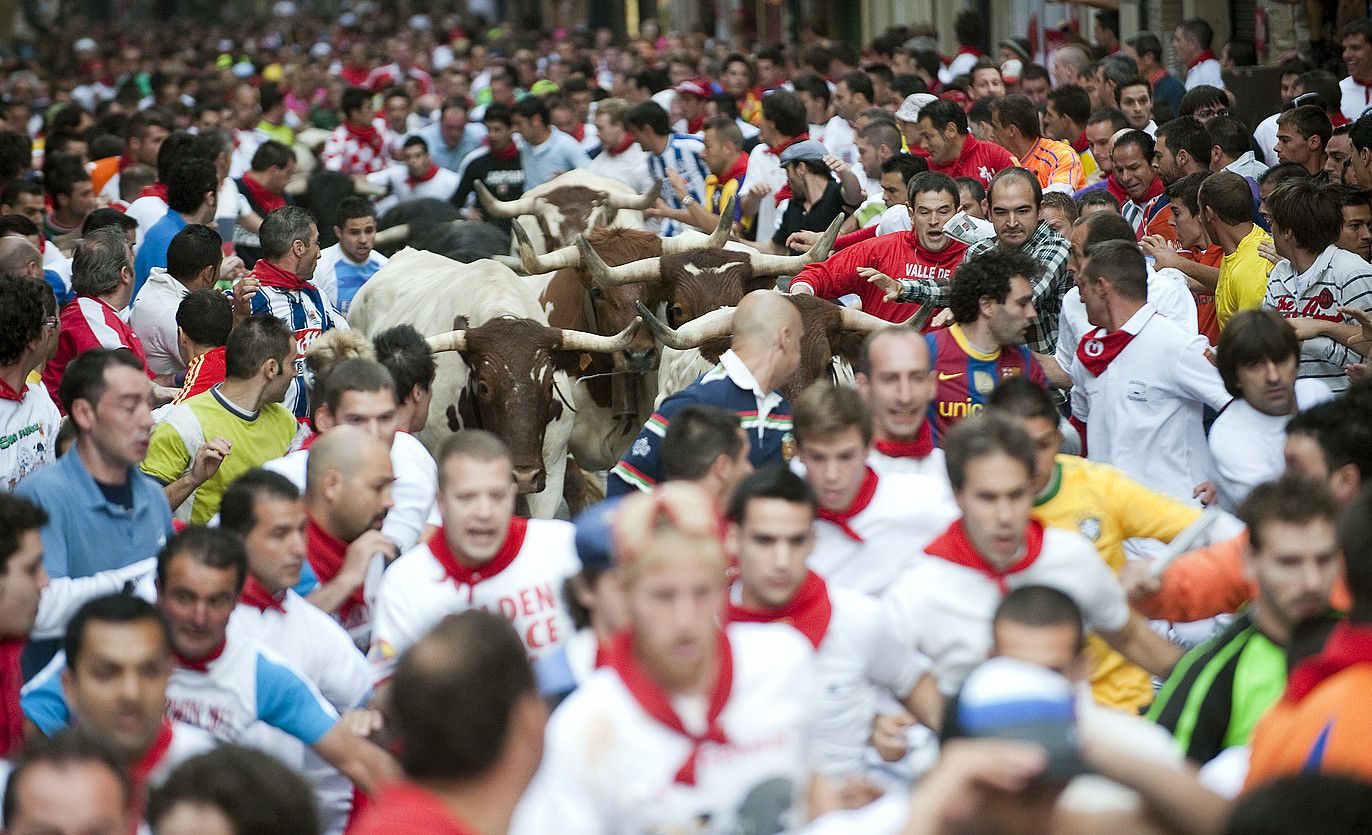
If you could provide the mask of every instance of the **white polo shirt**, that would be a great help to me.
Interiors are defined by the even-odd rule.
[[[179,353],[176,316],[180,303],[189,293],[188,288],[169,274],[164,267],[153,267],[130,310],[129,323],[144,345],[149,370],[156,374],[175,374],[187,369]]]
[[[1341,80],[1339,84],[1341,95],[1341,112],[1350,122],[1355,121],[1372,106],[1372,84],[1362,84],[1358,82],[1350,75]]]
[[[1209,85],[1221,89],[1225,89],[1220,62],[1217,58],[1212,57],[1201,61],[1188,69],[1185,75],[1184,88],[1189,91],[1200,85]]]
[[[834,586],[843,586],[875,597],[884,593],[899,576],[919,559],[926,544],[941,533],[959,515],[946,479],[931,475],[903,474],[879,475],[869,467],[867,478],[847,513],[839,514],[844,522],[817,519],[815,547],[808,560],[808,566]]]
[[[1111,464],[1146,486],[1187,502],[1193,502],[1193,489],[1210,476],[1210,456],[1202,425],[1204,405],[1219,412],[1230,400],[1217,371],[1204,354],[1209,345],[1205,337],[1182,329],[1147,303],[1121,327],[1135,336],[1098,378],[1089,372],[1074,353],[1069,371],[1075,391],[1080,386],[1085,398],[1073,401],[1073,414],[1087,425],[1087,450],[1089,459]]]
[[[904,638],[912,649],[928,657],[940,689],[948,697],[956,693],[970,670],[986,658],[991,646],[991,622],[996,607],[1009,591],[1028,585],[1047,585],[1070,595],[1080,608],[1087,630],[1114,631],[1122,628],[1129,620],[1129,610],[1123,590],[1090,541],[1075,532],[1030,523],[1030,542],[1035,528],[1041,532],[1041,544],[1036,553],[1029,547],[1020,561],[999,576],[987,569],[962,564],[932,553],[961,527],[960,521],[930,547],[930,555],[904,574],[883,599],[885,614],[891,619],[890,630]]]
[[[443,528],[438,529],[427,544],[422,544],[401,556],[384,573],[374,609],[370,655],[376,682],[389,678],[396,658],[446,616],[477,607],[507,616],[535,661],[558,646],[575,631],[563,601],[564,582],[582,568],[574,547],[575,526],[562,520],[513,518],[504,546],[489,563],[476,571],[459,565],[448,552]],[[434,549],[438,549],[450,563],[446,566]]]
[[[616,669],[602,666],[555,711],[548,725],[542,766],[514,813],[511,835],[601,835],[605,833],[738,832],[773,833],[797,828],[803,821],[809,772],[805,730],[810,720],[813,673],[811,645],[791,628],[775,624],[734,624],[726,628],[733,661],[730,691],[718,723],[728,742],[703,742],[695,762],[695,784],[678,783],[675,778],[692,751],[692,741],[651,717],[627,688]],[[707,697],[670,699],[685,728],[699,734],[706,728]]]
[[[1218,491],[1220,507],[1232,513],[1256,485],[1279,478],[1284,469],[1284,447],[1287,425],[1293,415],[1271,416],[1259,411],[1242,398],[1235,398],[1213,422],[1208,436],[1213,468],[1213,480]],[[1334,397],[1326,383],[1313,379],[1296,379],[1295,386],[1297,410],[1302,411]]]

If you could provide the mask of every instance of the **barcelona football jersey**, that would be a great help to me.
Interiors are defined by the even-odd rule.
[[[959,325],[955,325],[926,334],[936,378],[936,394],[930,404],[928,417],[934,430],[935,443],[956,422],[983,409],[990,393],[1001,380],[1023,374],[1046,389],[1047,383],[1043,370],[1028,348],[1023,345],[1003,347],[993,353],[983,353],[968,342]]]

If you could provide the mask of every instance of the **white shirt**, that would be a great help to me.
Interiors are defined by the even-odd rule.
[[[396,480],[390,486],[394,505],[386,516],[380,532],[396,543],[402,553],[416,544],[426,525],[438,526],[441,522],[437,507],[438,476],[436,463],[422,443],[410,434],[397,431],[391,446],[391,461]],[[304,493],[309,450],[296,450],[283,457],[266,462],[263,467],[286,477]]]
[[[1209,85],[1225,90],[1225,85],[1223,81],[1220,62],[1215,58],[1209,58],[1188,69],[1185,76],[1184,86],[1187,91],[1201,85]]]
[[[1372,106],[1372,85],[1366,85],[1360,84],[1350,75],[1341,80],[1339,85],[1342,96],[1341,101],[1341,112],[1349,121],[1355,121]]]
[[[430,548],[445,534],[440,529],[428,543],[420,544],[397,559],[384,573],[373,612],[372,642],[369,655],[377,682],[388,678],[397,657],[445,617],[474,607],[500,613],[510,620],[535,661],[558,646],[575,631],[562,599],[565,580],[580,571],[581,564],[574,547],[575,527],[566,521],[530,518],[522,544],[509,539],[484,570],[492,573],[473,572],[475,580],[471,583],[451,577]]]
[[[1233,513],[1251,490],[1259,484],[1279,478],[1284,469],[1284,446],[1287,424],[1293,415],[1273,416],[1259,411],[1242,398],[1235,398],[1213,422],[1208,439],[1213,465],[1213,480],[1218,490],[1220,507]],[[1295,384],[1297,410],[1302,411],[1334,397],[1326,383],[1313,379],[1296,379]]]
[[[135,252],[141,245],[148,230],[168,213],[168,204],[160,197],[149,195],[136,198],[128,207],[125,212],[127,216],[137,221]]]
[[[882,477],[906,474],[921,475],[940,479],[947,483],[946,463],[943,451],[936,447],[923,459],[911,457],[895,457],[886,455],[874,449],[869,453],[867,464]]]
[[[838,157],[850,166],[858,164],[858,152],[855,144],[856,134],[852,125],[840,115],[834,115],[825,126],[823,143],[830,153]]]
[[[862,539],[855,539],[833,522],[817,519],[815,546],[807,562],[809,567],[824,577],[831,585],[845,587],[873,596],[881,595],[906,570],[921,558],[924,547],[947,528],[959,515],[945,476],[911,474],[878,475],[875,491],[867,505],[847,520],[847,526]]]
[[[1151,119],[1142,130],[1151,137],[1156,138],[1156,135],[1158,128],[1157,122]]]
[[[912,649],[928,657],[942,693],[954,695],[971,669],[986,658],[991,645],[991,620],[997,606],[1008,591],[1028,585],[1047,585],[1070,595],[1081,609],[1086,628],[1098,631],[1117,631],[1129,620],[1129,609],[1122,589],[1089,540],[1074,531],[1046,527],[1040,554],[1029,566],[1005,577],[1005,589],[983,572],[934,556],[926,556],[905,573],[883,598],[883,606],[895,634],[903,636]]]
[[[1259,123],[1253,134],[1256,141],[1263,154],[1265,163],[1270,166],[1280,164],[1275,149],[1277,138],[1277,120],[1280,112],[1271,115]]]
[[[364,284],[389,261],[388,257],[373,249],[364,263],[355,262],[343,252],[341,244],[335,244],[322,250],[311,281],[341,313],[348,314],[353,299]]]
[[[61,415],[44,385],[26,382],[21,402],[0,398],[0,491],[12,492],[24,478],[56,460],[56,440],[61,422]]]
[[[419,198],[433,198],[444,201],[450,200],[457,190],[460,181],[457,172],[439,166],[433,176],[421,182],[416,182],[410,179],[408,166],[401,164],[393,164],[382,170],[367,175],[367,180],[374,184],[388,189],[389,194],[377,202],[376,210],[379,215],[400,203]]]
[[[811,645],[791,628],[775,624],[732,624],[727,629],[734,664],[730,695],[718,722],[729,743],[704,742],[697,755],[695,785],[676,783],[675,776],[692,751],[691,741],[650,717],[611,668],[600,668],[556,710],[548,724],[542,766],[514,814],[511,835],[709,832],[728,833],[793,831],[802,824],[809,773],[805,737],[812,704],[813,670]],[[699,732],[704,730],[706,697],[671,699],[686,728]]]
[[[185,285],[168,274],[164,267],[153,267],[146,281],[139,291],[129,317],[129,324],[142,341],[146,353],[148,368],[156,374],[176,374],[186,369],[179,352],[176,314],[181,302],[190,293]]]
[[[758,144],[749,154],[749,162],[745,173],[744,188],[750,190],[755,184],[764,183],[769,184],[769,191],[761,197],[758,206],[756,223],[753,230],[757,241],[770,241],[778,226],[788,201],[776,202],[774,195],[787,181],[785,171],[781,168],[778,155],[772,153],[765,144]]]
[[[652,188],[653,179],[649,172],[646,153],[638,143],[634,143],[621,154],[612,154],[608,148],[604,149],[594,158],[587,169],[590,173],[614,179],[627,185],[639,194],[645,194]]]
[[[1248,151],[1223,168],[1224,171],[1229,171],[1250,179],[1255,180],[1265,172],[1269,166],[1262,162],[1257,160],[1255,155],[1252,151]]]
[[[1187,502],[1193,502],[1194,487],[1209,478],[1210,458],[1202,426],[1203,406],[1220,411],[1231,399],[1204,351],[1209,347],[1206,338],[1163,317],[1147,303],[1121,327],[1135,336],[1098,378],[1090,373],[1074,353],[1069,372],[1075,389],[1080,386],[1085,398],[1073,401],[1073,414],[1087,424],[1087,450],[1089,459],[1111,464],[1146,486]]]
[[[879,216],[877,222],[878,229],[876,234],[879,236],[896,232],[913,230],[912,223],[908,207],[903,204],[886,208]]]

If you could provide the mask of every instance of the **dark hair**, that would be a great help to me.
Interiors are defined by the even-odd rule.
[[[1128,119],[1120,109],[1112,107],[1101,107],[1091,111],[1086,121],[1086,126],[1102,123],[1110,123],[1112,130],[1112,134],[1129,127]]]
[[[3,189],[0,189],[0,205],[11,207],[17,206],[19,195],[40,196],[44,195],[43,187],[31,181],[19,179],[12,179],[4,183]]]
[[[1125,298],[1137,301],[1147,301],[1147,267],[1144,255],[1134,241],[1108,240],[1091,246],[1086,250],[1087,264],[1083,269],[1089,279],[1106,281]]]
[[[1158,127],[1155,139],[1159,141],[1166,140],[1167,146],[1174,156],[1181,150],[1185,150],[1192,159],[1203,167],[1209,168],[1210,150],[1213,143],[1208,128],[1193,117],[1179,117]]]
[[[38,226],[29,218],[16,212],[0,215],[0,235],[6,235],[15,234],[26,237],[42,237],[42,233]]]
[[[1133,244],[1136,239],[1132,225],[1117,213],[1098,212],[1082,217],[1077,225],[1087,227],[1087,234],[1083,244],[1083,252],[1089,251],[1093,246],[1108,241],[1125,241]]]
[[[301,776],[274,757],[258,749],[234,745],[221,745],[207,752],[190,758],[178,765],[150,797],[145,818],[154,827],[180,804],[212,807],[228,819],[232,831],[241,835],[252,833],[279,833],[283,835],[310,835],[319,831],[319,822],[312,788]]]
[[[0,131],[0,178],[7,180],[19,177],[21,173],[29,170],[32,165],[32,139],[24,132],[6,129]]]
[[[728,518],[741,526],[745,520],[749,502],[758,499],[775,499],[794,504],[804,504],[814,515],[818,505],[813,489],[806,480],[797,475],[784,465],[776,464],[761,469],[749,475],[739,483],[729,501]]]
[[[44,166],[43,178],[46,192],[53,200],[54,206],[57,196],[70,197],[75,186],[82,182],[89,182],[90,178],[79,158],[69,155],[54,155],[49,157]]]
[[[1327,144],[1332,134],[1332,124],[1327,113],[1319,107],[1312,105],[1303,105],[1283,112],[1278,117],[1277,122],[1280,127],[1291,126],[1304,140],[1314,136],[1319,136],[1321,149]]]
[[[535,692],[535,684],[526,649],[507,619],[495,613],[474,609],[448,617],[401,656],[394,671],[388,715],[398,743],[397,756],[406,774],[413,779],[471,780],[489,770],[501,756],[514,711],[522,698]]]
[[[220,518],[219,527],[241,538],[245,538],[257,524],[255,513],[257,501],[265,499],[276,499],[286,501],[296,501],[302,496],[296,485],[283,475],[260,467],[246,471],[231,483],[222,496],[219,513]]]
[[[715,132],[718,139],[732,144],[741,151],[745,145],[741,130],[733,118],[726,115],[720,114],[708,118],[704,124],[703,130],[711,130]]]
[[[967,469],[972,461],[995,454],[1003,454],[1023,464],[1027,473],[1031,475],[1035,472],[1035,458],[1033,444],[1026,431],[1008,417],[983,411],[959,421],[943,437],[943,446],[950,483],[956,492],[964,488]]]
[[[1339,519],[1340,508],[1327,486],[1293,474],[1286,474],[1273,481],[1255,486],[1236,511],[1236,515],[1247,527],[1250,545],[1259,551],[1263,546],[1263,522],[1282,522],[1301,525],[1321,518],[1334,523]]]
[[[340,99],[340,111],[344,116],[360,108],[369,106],[372,99],[372,94],[369,90],[359,87],[348,87],[342,93]]]
[[[1032,284],[1043,267],[1030,256],[1020,251],[994,249],[964,262],[956,269],[950,284],[949,307],[956,322],[966,324],[976,321],[980,314],[980,303],[983,298],[989,298],[998,303],[1005,303],[1010,293],[1012,276],[1022,276]]]
[[[993,106],[993,113],[1003,125],[1016,127],[1024,137],[1031,140],[1039,138],[1041,134],[1039,117],[1037,108],[1028,97],[1021,94],[1012,94],[997,99]]]
[[[1020,73],[1020,79],[1021,85],[1027,81],[1051,81],[1051,77],[1047,68],[1039,64],[1034,63],[1024,64]]]
[[[127,242],[127,233],[137,229],[137,221],[123,212],[110,208],[99,208],[92,211],[86,218],[82,226],[82,234],[83,238],[95,230],[107,228],[115,228],[121,233]]]
[[[30,343],[42,335],[45,316],[39,282],[22,275],[0,275],[0,366],[11,366],[19,361]],[[25,243],[24,248],[32,250],[31,246]]]
[[[1341,208],[1354,207],[1366,207],[1372,199],[1372,191],[1347,185],[1330,183],[1328,189]]]
[[[1309,178],[1301,178],[1285,182],[1274,189],[1266,199],[1266,207],[1274,228],[1293,233],[1298,245],[1309,252],[1318,253],[1338,241],[1343,221],[1341,204],[1334,192],[1335,186]]]
[[[530,119],[538,117],[546,127],[549,122],[549,109],[546,103],[541,97],[533,95],[527,95],[517,101],[514,107],[514,114]]]
[[[1207,170],[1186,175],[1167,187],[1166,192],[1172,204],[1181,204],[1193,215],[1199,215],[1198,194],[1201,186],[1210,175]]]
[[[1238,382],[1238,371],[1244,367],[1267,359],[1277,364],[1298,357],[1300,345],[1293,327],[1273,309],[1260,308],[1240,311],[1235,314],[1221,333],[1217,348],[1215,363],[1227,392],[1238,399],[1242,395]]]
[[[47,766],[57,769],[65,769],[80,764],[94,764],[105,767],[121,788],[120,808],[128,808],[133,789],[122,755],[107,743],[81,730],[66,730],[51,738],[41,736],[28,741],[21,756],[10,773],[4,790],[3,815],[7,827],[15,827],[21,820],[20,793],[24,778],[36,767]]]
[[[1228,171],[1219,171],[1211,174],[1204,182],[1199,192],[1198,201],[1201,206],[1210,208],[1221,222],[1230,225],[1239,225],[1251,220],[1253,207],[1251,190],[1246,179],[1236,173]]]
[[[892,156],[882,163],[881,174],[894,173],[899,173],[902,179],[907,185],[911,179],[928,171],[928,164],[923,157],[913,154],[899,153]]]
[[[884,146],[892,150],[892,154],[899,154],[902,147],[902,137],[900,132],[893,122],[872,121],[857,134],[874,147]]]
[[[1131,146],[1138,148],[1144,161],[1151,166],[1155,144],[1153,138],[1141,130],[1130,130],[1117,138],[1111,148],[1111,156],[1122,147]]]
[[[968,123],[976,123],[993,124],[993,108],[998,99],[994,97],[986,97],[973,102],[967,112]]]
[[[976,11],[965,10],[956,15],[954,30],[956,39],[959,44],[971,46],[982,46],[985,40],[984,25],[981,16]]]
[[[1360,835],[1372,829],[1372,785],[1354,775],[1322,772],[1303,772],[1273,779],[1245,792],[1235,800],[1225,835],[1282,835],[1308,829],[1312,823],[1312,811],[1317,815],[1319,831],[1325,835]]]
[[[1085,89],[1074,84],[1056,88],[1048,93],[1048,102],[1059,115],[1069,118],[1076,124],[1085,127],[1092,113],[1090,97]]]
[[[211,288],[189,293],[179,304],[175,316],[176,326],[186,333],[187,338],[198,345],[214,347],[226,346],[233,327],[233,305],[224,294]]]
[[[483,123],[493,121],[505,125],[507,128],[512,126],[513,120],[513,112],[512,108],[505,104],[498,102],[494,102],[489,104],[483,114]]]
[[[1219,146],[1224,156],[1236,159],[1252,149],[1252,137],[1247,125],[1232,116],[1216,116],[1203,125],[1208,135],[1210,145]],[[1178,118],[1194,118],[1186,116]],[[1208,164],[1208,155],[1205,160]]]
[[[1108,206],[1117,215],[1120,211],[1120,204],[1117,198],[1105,188],[1097,188],[1086,191],[1077,201],[1078,209],[1081,217],[1086,217],[1086,208],[1096,205]]]
[[[1039,419],[1047,420],[1056,426],[1059,420],[1059,413],[1051,397],[1044,387],[1023,376],[1016,376],[1004,380],[997,384],[988,397],[987,402],[988,408],[1011,417],[1024,420]]]
[[[987,197],[986,188],[979,179],[972,177],[959,177],[954,180],[959,189],[959,197],[962,189],[967,189],[971,192],[974,199],[978,201],[984,201]]]
[[[1303,165],[1295,163],[1283,163],[1270,167],[1255,179],[1260,187],[1270,184],[1273,189],[1289,181],[1309,179],[1310,174]]]
[[[349,391],[370,392],[390,390],[397,405],[402,402],[401,393],[397,391],[394,380],[386,367],[374,359],[358,356],[350,356],[322,369],[315,370],[315,382],[311,392],[310,403],[313,418],[320,408],[327,406],[335,416],[341,407],[343,396]]]
[[[663,437],[660,450],[663,480],[694,480],[705,476],[720,455],[736,460],[742,450],[743,442],[739,436],[739,418],[736,413],[717,407],[701,405],[693,405],[684,408],[674,414]]]
[[[1365,624],[1372,620],[1372,524],[1368,524],[1372,516],[1372,487],[1365,487],[1361,493],[1344,512],[1339,525],[1339,539],[1343,551],[1345,567],[1345,581],[1353,603],[1351,618],[1354,623]],[[1366,417],[1362,415],[1361,420],[1366,421]]]
[[[201,271],[208,267],[218,267],[222,260],[222,241],[218,233],[209,227],[201,224],[189,224],[175,235],[168,244],[166,255],[167,273],[183,283],[193,280]]]
[[[286,206],[270,212],[263,221],[259,229],[259,236],[263,257],[270,261],[278,260],[285,256],[297,240],[308,244],[311,233],[311,228],[317,226],[314,217],[304,208],[297,206]]]
[[[59,399],[65,412],[70,415],[77,400],[88,402],[94,408],[102,397],[106,386],[105,373],[108,368],[118,365],[133,369],[141,373],[145,372],[144,366],[134,354],[127,350],[94,348],[77,355],[67,366],[59,383]]]
[[[1346,38],[1361,35],[1367,43],[1372,44],[1372,20],[1365,18],[1359,18],[1348,23],[1341,27],[1336,34],[1336,40],[1340,42]]]
[[[217,570],[233,569],[236,578],[235,587],[235,596],[241,591],[247,572],[247,555],[239,539],[226,530],[193,525],[173,535],[166,543],[158,554],[156,574],[159,587],[165,587],[167,571],[172,561],[181,556],[188,556],[200,565]]]
[[[176,166],[186,158],[201,158],[212,161],[211,157],[206,154],[193,152],[198,151],[196,136],[185,131],[174,131],[160,145],[154,174],[157,180],[168,183]]]
[[[1217,105],[1228,110],[1229,100],[1225,91],[1211,85],[1201,84],[1187,91],[1181,100],[1178,116],[1193,116],[1198,109]]]
[[[862,94],[868,102],[872,102],[875,96],[874,88],[871,78],[865,71],[855,70],[842,76],[838,81],[846,85],[851,94]]]
[[[938,99],[925,105],[920,109],[918,119],[921,121],[928,118],[935,131],[942,132],[950,123],[954,126],[958,135],[965,135],[968,129],[968,120],[966,112],[954,102],[943,99]]]
[[[141,140],[146,138],[150,129],[157,126],[170,133],[175,130],[175,124],[173,118],[165,109],[154,107],[135,112],[129,118],[126,124],[124,135],[126,139],[136,138]]]
[[[374,219],[377,217],[375,208],[371,202],[364,197],[353,195],[343,199],[339,204],[335,226],[340,229],[344,227],[348,220],[369,217]]]
[[[1329,70],[1320,69],[1309,71],[1302,76],[1301,82],[1306,94],[1314,94],[1315,104],[1306,106],[1315,106],[1327,114],[1339,113],[1341,109],[1342,95],[1339,80]]]
[[[807,74],[793,79],[793,86],[796,93],[807,93],[811,98],[823,100],[827,105],[831,99],[831,94],[826,81],[817,75]]]
[[[990,205],[994,207],[994,194],[998,185],[1005,181],[1019,181],[1025,183],[1031,188],[1036,209],[1042,205],[1042,190],[1036,175],[1026,169],[1016,166],[1004,169],[994,175],[987,189]]]
[[[1085,646],[1084,622],[1080,608],[1071,596],[1056,588],[1042,585],[1028,585],[1017,588],[1005,595],[997,606],[992,618],[992,631],[998,623],[1008,622],[1031,627],[1070,627],[1079,636],[1075,651],[1080,652]],[[1007,382],[1030,382],[1026,380],[1012,380]],[[1039,389],[1031,383],[1031,387]]]
[[[410,397],[415,387],[426,390],[432,387],[436,374],[436,366],[432,352],[424,338],[412,325],[397,325],[380,333],[372,339],[377,361],[387,369],[391,375],[398,400],[402,402]]]
[[[295,335],[282,320],[269,313],[260,313],[248,317],[232,328],[227,338],[225,346],[225,362],[226,376],[235,379],[251,379],[257,375],[263,363],[272,358],[285,364],[295,342]],[[290,373],[284,367],[280,373]]]
[[[820,380],[807,387],[793,403],[793,431],[797,443],[803,446],[806,442],[826,438],[853,428],[858,430],[865,445],[870,444],[873,436],[873,427],[870,411],[854,387],[834,385],[826,380]]]
[[[665,136],[671,133],[670,121],[667,113],[656,101],[649,100],[636,105],[625,114],[625,125],[631,129],[637,130],[647,127],[660,136]]]
[[[778,90],[762,98],[762,118],[774,123],[777,132],[786,137],[796,136],[807,131],[807,123],[805,107],[796,94],[784,90]]]
[[[960,201],[960,197],[957,185],[951,177],[943,173],[930,171],[926,171],[916,175],[908,180],[908,202],[913,208],[917,194],[936,192],[945,192],[951,196],[955,210]]]
[[[1372,423],[1367,416],[1365,403],[1345,393],[1341,398],[1325,402],[1300,412],[1287,423],[1287,435],[1299,434],[1308,436],[1320,446],[1327,468],[1331,472],[1351,464],[1358,470],[1361,483],[1365,485],[1372,481]]]
[[[49,518],[46,512],[39,506],[22,497],[6,492],[0,492],[0,573],[7,571],[9,561],[18,551],[24,533],[39,531],[48,524]]]
[[[1102,57],[1099,65],[1105,76],[1107,81],[1114,84],[1118,90],[1126,86],[1139,76],[1137,62],[1132,58],[1122,53],[1116,53]]]
[[[77,671],[87,637],[87,625],[93,622],[98,623],[127,624],[142,621],[154,622],[163,640],[165,648],[169,654],[171,650],[170,626],[164,613],[151,603],[133,594],[112,594],[91,600],[80,607],[67,624],[63,645],[68,670]]]
[[[1185,20],[1178,27],[1188,36],[1197,42],[1202,50],[1209,50],[1213,42],[1213,29],[1208,21],[1198,17]]]
[[[1054,191],[1044,194],[1041,210],[1055,209],[1063,213],[1069,222],[1074,222],[1080,217],[1080,211],[1076,203],[1071,196],[1063,192]]]
[[[257,148],[252,157],[250,167],[252,171],[263,172],[271,168],[285,168],[295,160],[294,152],[284,144],[271,139],[264,142]]]
[[[1161,40],[1154,32],[1140,31],[1128,42],[1134,49],[1136,54],[1141,57],[1145,55],[1152,55],[1157,63],[1162,63],[1164,54]]]
[[[416,134],[410,136],[403,141],[402,148],[406,149],[417,146],[423,148],[424,152],[428,153],[430,149],[426,140],[422,137]]]

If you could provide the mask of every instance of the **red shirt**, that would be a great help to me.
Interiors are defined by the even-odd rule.
[[[54,402],[61,408],[58,387],[67,366],[76,356],[95,348],[130,350],[146,368],[145,350],[138,336],[129,325],[120,318],[117,311],[103,300],[90,296],[79,296],[62,309],[60,314],[58,344],[54,355],[43,371],[42,379]]]
[[[182,389],[172,402],[178,404],[223,382],[226,376],[225,348],[223,346],[214,348],[191,361],[187,369]]]
[[[808,264],[792,282],[792,288],[799,284],[809,287],[818,296],[829,299],[836,299],[849,293],[860,296],[863,311],[890,322],[903,322],[919,311],[919,304],[885,301],[885,292],[858,274],[858,267],[871,267],[894,279],[933,279],[942,284],[947,283],[967,248],[965,244],[953,240],[940,252],[932,252],[921,247],[914,230],[884,235],[853,245],[833,255],[825,261]]]
[[[1193,293],[1197,305],[1198,325],[1198,332],[1206,337],[1212,345],[1216,345],[1219,337],[1219,328],[1214,293]],[[1189,251],[1181,251],[1184,256],[1200,264],[1218,268],[1224,256],[1223,248],[1218,245],[1213,245],[1203,252]]]
[[[437,796],[418,786],[407,782],[396,782],[386,786],[371,801],[358,819],[348,830],[351,835],[391,835],[398,832],[423,833],[430,835],[476,835],[476,830],[455,816]]]
[[[964,141],[963,149],[957,160],[945,165],[929,160],[929,170],[947,174],[952,178],[971,177],[980,181],[984,187],[989,187],[991,179],[1001,170],[1016,166],[1016,161],[1004,147],[992,142],[983,141],[969,135]]]

